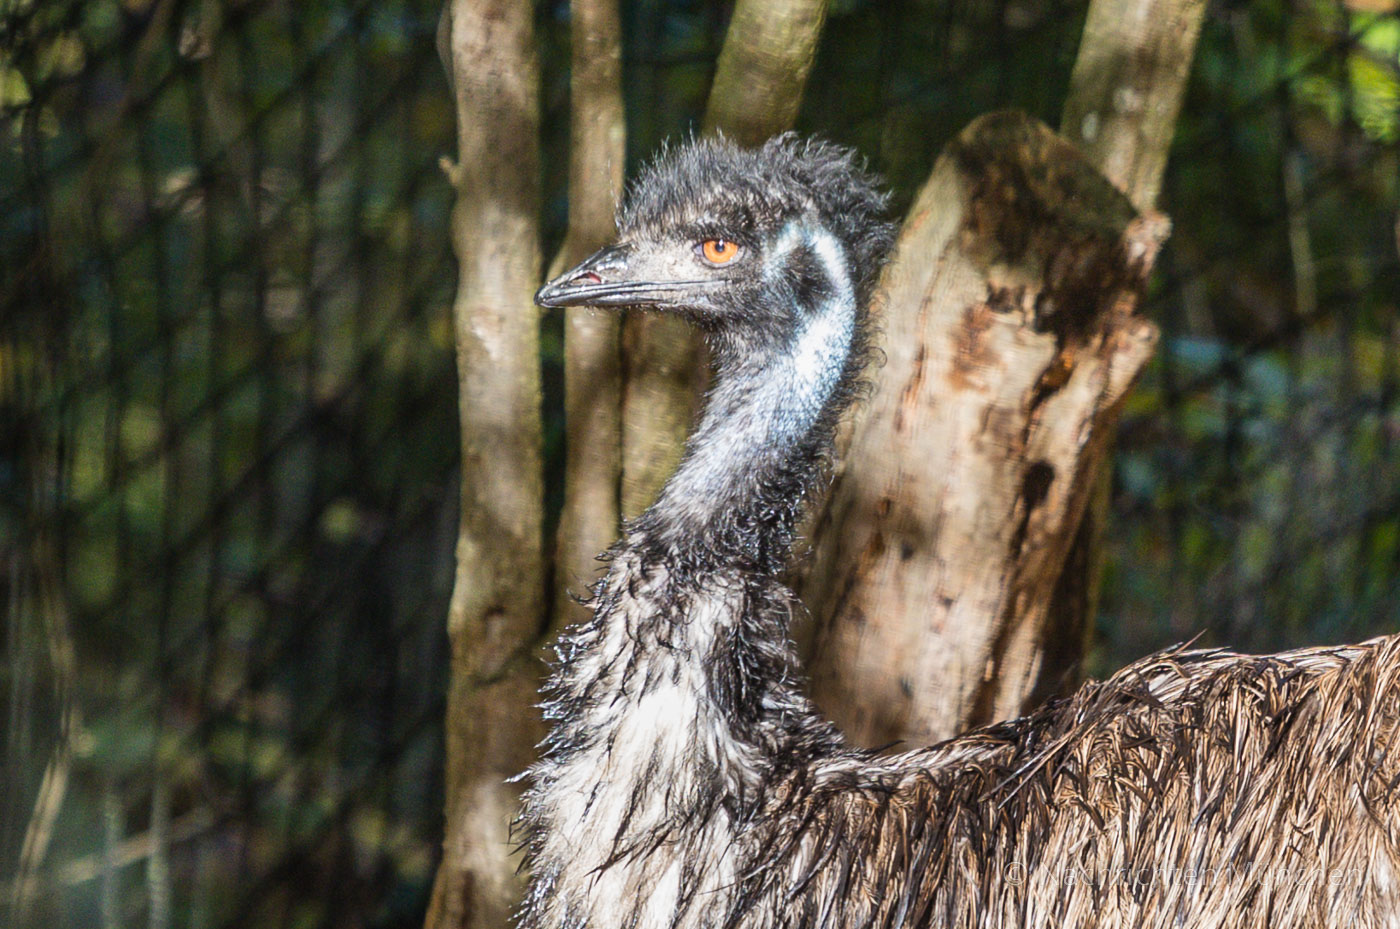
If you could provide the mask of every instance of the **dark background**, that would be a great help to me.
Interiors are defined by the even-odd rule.
[[[18,926],[418,926],[441,839],[442,718],[457,482],[449,187],[436,162],[454,151],[453,112],[433,43],[439,3],[356,0],[12,0],[0,4],[0,578],[5,610],[0,638],[0,923]],[[1165,332],[1158,358],[1130,401],[1117,455],[1105,582],[1089,663],[1094,674],[1182,638],[1259,650],[1360,638],[1400,627],[1400,25],[1395,0],[1261,0],[1210,5],[1162,196],[1175,227],[1145,307]],[[942,143],[978,113],[1014,105],[1056,123],[1086,7],[1057,0],[835,0],[798,125],[860,147],[907,205]],[[630,160],[696,125],[730,9],[727,2],[622,2]],[[543,78],[546,254],[563,238],[568,102],[568,3],[537,4]],[[550,496],[557,509],[561,404],[559,319],[543,319]],[[25,835],[44,848],[35,897],[10,912]]]

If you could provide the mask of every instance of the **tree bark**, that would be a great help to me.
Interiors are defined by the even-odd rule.
[[[1061,120],[1061,134],[1079,147],[1090,161],[1143,212],[1155,209],[1205,10],[1205,0],[1097,0],[1091,3]]]
[[[779,4],[766,0],[740,0],[734,11],[718,61],[704,123],[705,132],[719,130],[743,145],[754,146],[795,124],[827,12],[825,0],[788,0]]]
[[[539,275],[538,210],[538,87],[532,4],[519,0],[449,0],[440,36],[457,112],[459,162],[443,164],[456,191],[451,233],[460,272],[454,307],[460,394],[462,479],[456,577],[448,621],[453,666],[446,716],[446,839],[426,922],[429,929],[505,927],[520,893],[507,830],[518,806],[518,790],[506,781],[531,762],[542,729],[532,710],[541,677],[534,650],[544,623],[546,589],[542,541],[542,496],[538,313],[531,300]]]
[[[615,541],[619,528],[621,452],[621,367],[618,313],[577,308],[565,310],[565,403],[566,425],[565,498],[557,535],[555,625],[582,619],[582,610],[571,597],[588,586],[597,573],[597,555]],[[622,190],[625,161],[625,125],[621,84],[621,34],[616,0],[573,0],[571,7],[571,137],[569,191],[569,225],[565,245],[557,261],[560,271],[578,262],[615,237],[614,208]]]
[[[1075,148],[1024,115],[1002,112],[975,120],[944,152],[912,209],[885,277],[884,366],[876,394],[854,434],[822,523],[806,600],[818,606],[819,631],[811,670],[816,700],[855,740],[870,744],[943,738],[978,723],[1016,714],[1038,671],[1046,612],[1125,394],[1153,350],[1156,328],[1132,313],[1167,226],[1158,215],[1142,216]]]
[[[744,144],[755,144],[793,127],[826,15],[826,0],[739,0],[726,33],[704,119],[704,131],[720,131]],[[679,319],[649,315],[631,317],[625,322],[627,365],[623,420],[623,513],[634,517],[649,504],[679,462],[685,436],[696,411],[702,372],[700,341]]]

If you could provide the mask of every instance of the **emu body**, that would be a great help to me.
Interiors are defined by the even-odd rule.
[[[781,580],[804,499],[821,484],[836,422],[859,388],[874,280],[892,238],[877,185],[842,148],[784,137],[752,152],[705,140],[665,154],[644,174],[619,216],[620,241],[544,287],[537,298],[543,305],[634,305],[683,314],[706,332],[716,365],[714,386],[678,471],[649,510],[627,527],[590,599],[592,618],[564,635],[545,704],[553,729],[532,771],[523,811],[532,879],[521,920],[526,929],[1013,926],[1400,926],[1400,638],[1258,658],[1215,652],[1169,652],[1146,659],[1028,717],[973,732],[927,749],[887,757],[849,747],[803,696],[788,631],[797,603]]]

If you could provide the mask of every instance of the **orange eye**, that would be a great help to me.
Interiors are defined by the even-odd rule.
[[[717,265],[729,263],[739,254],[741,248],[738,244],[722,238],[705,239],[701,244],[701,253],[706,260]]]

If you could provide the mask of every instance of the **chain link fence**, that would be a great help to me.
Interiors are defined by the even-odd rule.
[[[437,162],[454,151],[453,110],[433,45],[439,4],[417,0],[0,0],[0,488],[0,578],[6,610],[0,671],[0,912],[21,926],[410,926],[419,924],[441,836],[441,724],[457,492],[449,190]],[[1118,455],[1105,585],[1090,664],[1099,674],[1152,648],[1205,631],[1206,640],[1257,649],[1356,638],[1400,627],[1400,22],[1388,2],[1259,2],[1212,7],[1172,156],[1163,206],[1176,225],[1146,309],[1165,331],[1158,359],[1129,404]],[[1060,0],[835,0],[800,124],[865,150],[907,205],[942,142],[980,112],[1014,105],[1056,122],[1085,9]],[[702,107],[729,10],[723,1],[623,3],[630,159],[691,128]],[[543,81],[546,243],[562,237],[567,126],[567,2],[537,3]],[[544,319],[548,460],[557,510],[561,404],[559,320]]]

